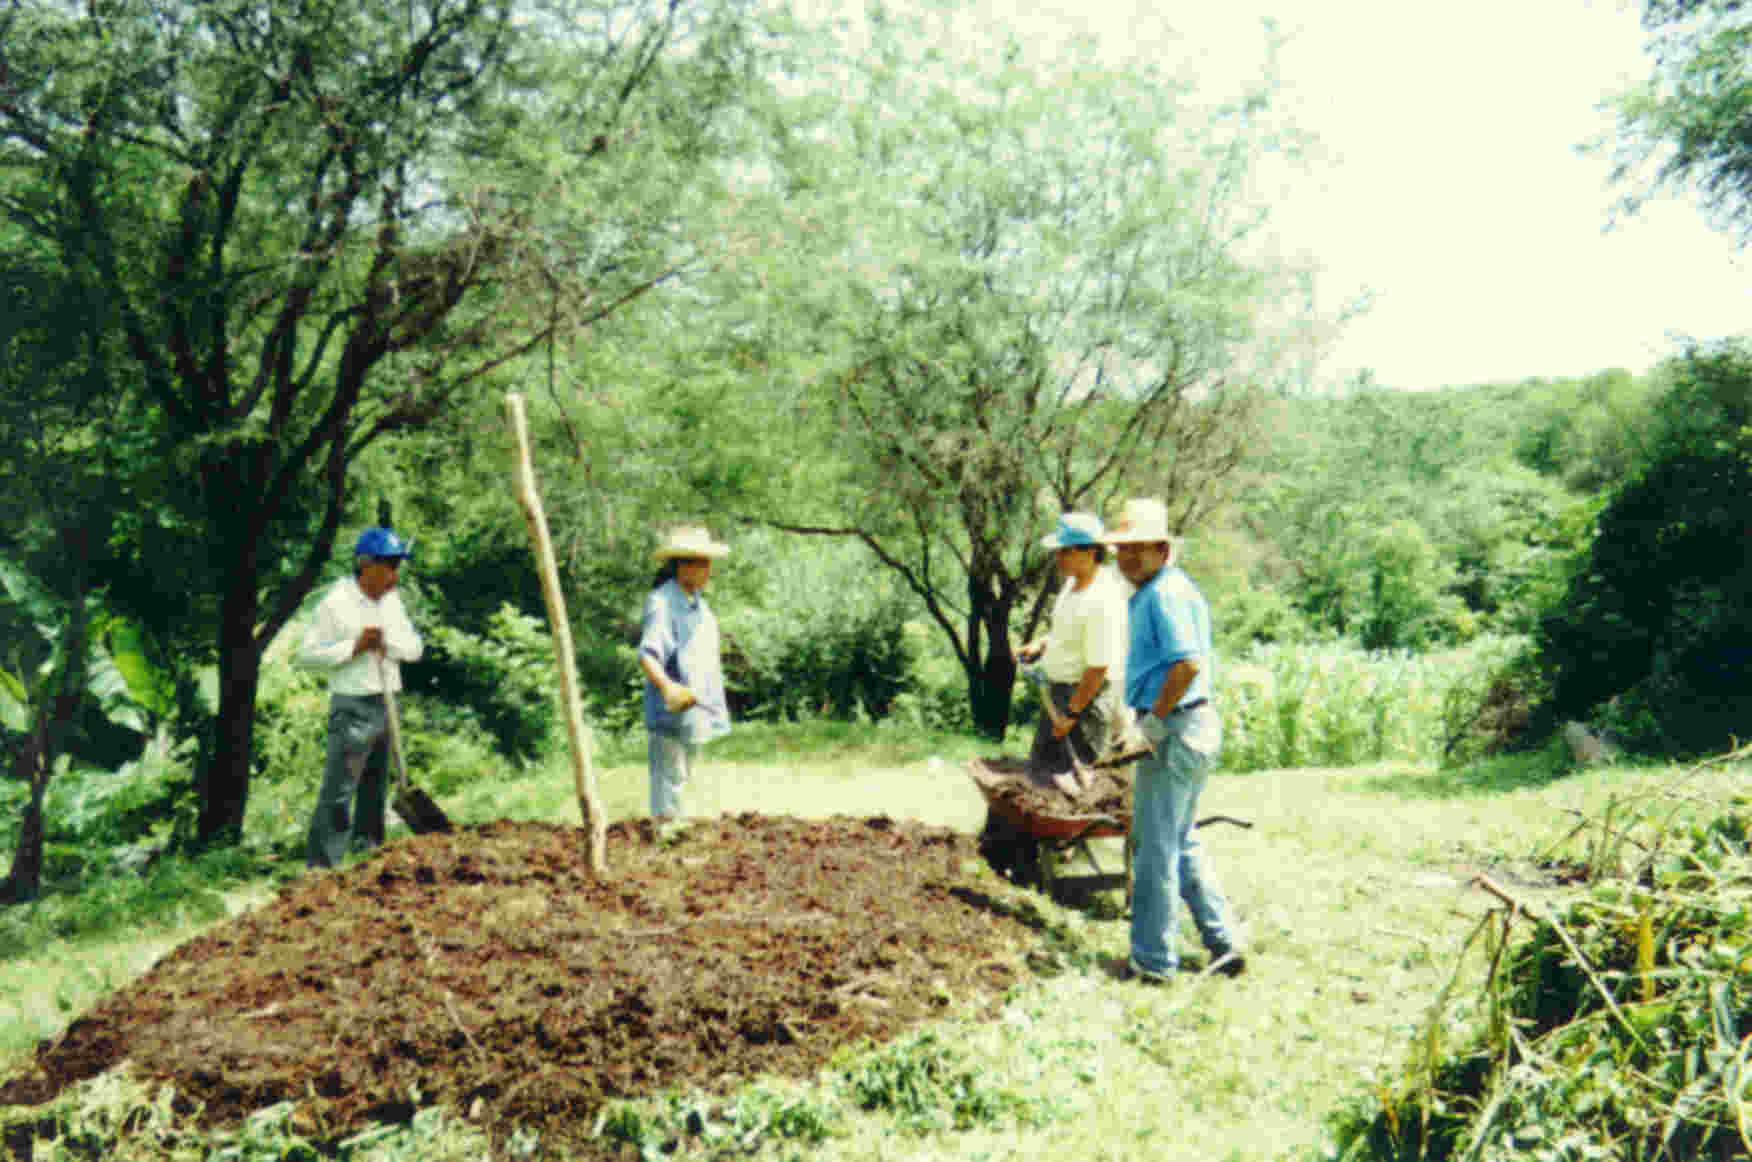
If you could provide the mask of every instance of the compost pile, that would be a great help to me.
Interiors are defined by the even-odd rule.
[[[1398,1088],[1383,1088],[1336,1123],[1339,1159],[1434,1158],[1552,1158],[1743,1159],[1752,1155],[1752,801],[1742,796],[1724,812],[1698,822],[1676,824],[1669,803],[1652,803],[1640,819],[1607,813],[1591,838],[1587,887],[1555,908],[1532,905],[1487,880],[1480,884],[1505,906],[1486,915],[1469,946],[1488,968],[1479,1005],[1484,1028],[1468,1042],[1440,1049],[1449,996],[1440,998]]]
[[[882,818],[805,820],[748,815],[694,823],[680,838],[661,842],[646,821],[609,828],[609,877],[599,882],[588,872],[575,828],[507,821],[396,842],[344,871],[308,874],[285,886],[274,901],[174,950],[142,977],[75,1021],[59,1040],[41,1044],[31,1070],[0,1085],[0,1105],[34,1105],[125,1060],[133,1077],[174,1084],[180,1109],[200,1108],[202,1124],[230,1125],[264,1106],[295,1099],[329,1142],[375,1122],[406,1120],[416,1105],[440,1104],[496,1132],[523,1125],[588,1153],[592,1119],[608,1100],[678,1089],[721,1093],[762,1073],[809,1077],[845,1044],[885,1040],[957,1002],[991,1006],[1018,978],[1035,933],[998,902],[967,886],[977,859],[972,839],[948,830]]]

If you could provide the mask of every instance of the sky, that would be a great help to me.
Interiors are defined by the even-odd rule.
[[[1656,201],[1608,229],[1613,205],[1626,190],[1610,187],[1608,157],[1579,155],[1576,146],[1610,132],[1612,119],[1598,104],[1650,73],[1636,8],[1615,0],[1471,0],[1466,4],[1427,5],[1395,0],[1225,0],[1219,4],[1164,6],[1152,0],[972,0],[965,11],[986,25],[1007,25],[1040,53],[1077,34],[1095,39],[1108,54],[1140,53],[1171,71],[1190,70],[1205,87],[1232,88],[1258,75],[1265,56],[1260,19],[1270,15],[1287,39],[1277,54],[1278,109],[1319,140],[1318,150],[1297,169],[1276,174],[1270,208],[1279,252],[1316,267],[1319,307],[1333,311],[1366,293],[1372,307],[1342,328],[1316,372],[1321,386],[1335,390],[1365,371],[1381,386],[1408,389],[1587,375],[1616,366],[1640,373],[1677,349],[1677,336],[1708,338],[1752,332],[1752,252],[1709,226],[1697,203],[1680,195]]]

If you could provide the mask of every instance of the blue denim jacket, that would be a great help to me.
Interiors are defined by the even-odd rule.
[[[650,592],[644,606],[639,652],[654,657],[669,677],[690,687],[697,704],[678,714],[667,710],[655,686],[648,680],[644,683],[643,700],[644,721],[648,730],[676,736],[696,745],[728,732],[730,723],[722,671],[718,622],[702,595],[692,597],[673,579]]]

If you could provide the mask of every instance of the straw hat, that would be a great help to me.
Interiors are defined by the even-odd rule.
[[[1166,506],[1162,502],[1153,498],[1134,498],[1126,501],[1105,536],[1106,544],[1113,545],[1132,543],[1165,543],[1169,545],[1170,559],[1177,555],[1179,539],[1169,532]]]
[[[663,540],[654,553],[654,559],[659,562],[675,558],[685,559],[702,558],[714,559],[726,556],[730,550],[728,545],[713,540],[708,530],[702,526],[677,526],[665,532]]]
[[[1053,550],[1070,547],[1089,547],[1102,544],[1103,526],[1099,518],[1091,514],[1076,512],[1067,512],[1062,515],[1057,529],[1040,541],[1042,547]]]

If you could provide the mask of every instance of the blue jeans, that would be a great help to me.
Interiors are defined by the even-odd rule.
[[[649,800],[651,815],[658,818],[674,818],[681,815],[681,791],[686,784],[697,760],[700,746],[683,740],[681,736],[653,730],[648,732]]]
[[[1157,745],[1155,754],[1140,760],[1135,767],[1132,834],[1135,845],[1130,953],[1139,966],[1152,973],[1173,974],[1178,968],[1178,902],[1184,899],[1204,944],[1214,958],[1230,951],[1236,941],[1232,914],[1195,831],[1197,804],[1220,747],[1220,720],[1209,706],[1169,718],[1170,731]]]

